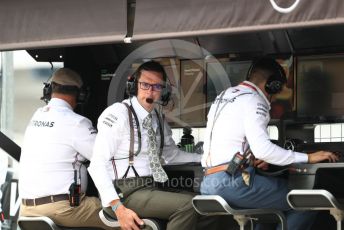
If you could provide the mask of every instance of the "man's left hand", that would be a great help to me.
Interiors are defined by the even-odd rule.
[[[266,170],[268,170],[269,166],[270,165],[266,162],[262,160],[256,159],[254,162],[254,167],[258,168],[265,171]]]

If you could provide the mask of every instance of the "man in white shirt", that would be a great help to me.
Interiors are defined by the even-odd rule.
[[[164,171],[161,167],[161,162],[166,163],[200,162],[200,155],[184,152],[178,149],[171,136],[172,132],[169,126],[155,109],[157,103],[166,103],[169,95],[166,84],[167,77],[163,68],[158,62],[150,61],[141,65],[130,80],[128,90],[131,97],[121,103],[116,103],[108,107],[101,115],[98,120],[98,134],[95,142],[94,151],[90,166],[89,171],[100,193],[103,206],[112,208],[123,230],[138,230],[143,223],[140,218],[152,217],[167,220],[167,230],[190,230],[196,227],[198,215],[193,208],[191,201],[194,195],[189,193],[165,191],[157,186],[168,179]],[[125,198],[120,200],[119,189],[123,194]],[[134,152],[130,158],[129,151]],[[160,151],[163,146],[162,154]]]
[[[286,211],[288,229],[303,230],[310,228],[315,213],[309,212],[299,212],[291,210],[286,199],[288,191],[286,180],[276,177],[267,177],[256,174],[254,167],[250,166],[243,170],[240,166],[236,171],[234,164],[229,164],[235,155],[238,163],[244,154],[250,148],[256,160],[254,166],[265,169],[268,163],[276,165],[287,165],[293,163],[315,163],[325,160],[334,161],[338,160],[337,156],[330,152],[323,151],[307,154],[284,149],[272,143],[269,138],[267,128],[270,118],[269,114],[271,97],[281,92],[286,82],[285,70],[274,60],[269,58],[261,58],[253,64],[248,72],[247,80],[237,86],[229,88],[221,93],[215,100],[209,111],[205,138],[204,151],[202,159],[202,166],[206,167],[205,176],[201,186],[201,194],[221,195],[228,203],[237,207],[248,208],[273,208]]]
[[[46,95],[50,100],[48,104],[35,112],[26,130],[20,160],[19,191],[22,202],[20,216],[48,216],[58,225],[72,227],[101,227],[105,229],[111,229],[103,224],[98,215],[101,208],[101,204],[99,199],[95,197],[88,197],[84,195],[87,187],[87,171],[84,162],[91,158],[94,141],[97,133],[89,119],[77,114],[73,111],[81,99],[82,80],[76,72],[67,68],[61,68],[54,73],[52,77],[51,84],[45,89]]]

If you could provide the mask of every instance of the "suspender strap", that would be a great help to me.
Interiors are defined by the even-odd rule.
[[[130,137],[129,158],[129,165],[123,177],[124,178],[126,178],[130,168],[132,168],[133,171],[136,177],[140,177],[133,165],[134,163],[134,156],[139,154],[141,150],[141,144],[142,146],[141,139],[141,133],[140,126],[137,115],[136,114],[131,104],[130,107],[127,103],[123,102],[123,104],[127,107],[128,113],[129,122],[130,130]],[[164,144],[164,134],[163,121],[160,117],[159,114],[155,108],[155,110],[158,118],[160,137],[161,135],[160,142],[160,157],[161,155],[163,150]],[[137,126],[138,134],[138,149],[134,155],[134,139],[135,137],[134,132],[134,128],[132,118],[133,120],[133,114]]]
[[[237,98],[243,95],[251,94],[253,93],[242,93],[235,96],[230,99],[228,99],[220,109],[218,112],[219,106],[222,100],[224,95],[227,90],[224,90],[220,95],[220,97],[217,105],[216,108],[214,115],[212,126],[210,132],[209,141],[209,145],[208,154],[206,160],[206,164],[208,168],[208,163],[209,161],[211,165],[211,154],[210,152],[212,140],[212,135],[215,124],[215,123],[220,115],[222,111],[228,103],[233,103],[236,99]]]
[[[125,173],[122,178],[123,179],[127,178],[127,174],[128,174],[130,168],[132,168],[133,171],[135,175],[135,177],[140,177],[133,165],[129,165]]]
[[[132,119],[132,114],[131,109],[130,109],[128,104],[124,103],[123,104],[127,107],[129,120],[130,130],[130,140],[129,157],[129,166],[131,166],[133,165],[134,157],[134,129]]]
[[[134,114],[136,123],[137,125],[139,141],[140,143],[141,141],[141,135],[138,120],[136,115],[133,110],[131,106],[130,106],[126,103],[122,103],[127,107],[129,120],[130,130],[130,139],[129,158],[129,165],[125,173],[122,178],[126,178],[131,167],[135,175],[135,177],[139,177],[139,175],[133,165],[134,163],[134,128],[132,120],[133,116],[131,115]],[[141,146],[139,142],[139,147],[137,154],[139,153]]]

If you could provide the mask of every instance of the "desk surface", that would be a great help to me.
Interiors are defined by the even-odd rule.
[[[324,189],[332,193],[336,198],[340,199],[344,198],[344,165],[343,161],[338,163],[328,163],[306,164],[293,164],[290,166],[294,169],[290,171],[288,178],[288,183],[289,189]]]
[[[169,183],[170,181],[169,187],[176,188],[178,188],[191,191],[198,193],[200,192],[200,187],[203,177],[203,169],[200,163],[186,163],[188,164],[172,165],[165,165],[164,168],[169,177]]]
[[[292,164],[291,167],[290,174],[314,174],[316,173],[318,169],[322,169],[327,168],[327,169],[336,168],[343,168],[344,171],[344,162],[336,162],[334,163],[325,163],[307,164]]]

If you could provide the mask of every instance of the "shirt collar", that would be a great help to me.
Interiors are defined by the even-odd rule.
[[[65,107],[71,110],[73,110],[73,109],[69,103],[62,99],[56,98],[51,98],[51,99],[48,104],[49,105],[54,106]]]
[[[258,92],[259,95],[264,99],[268,106],[269,105],[270,107],[270,102],[266,97],[264,93],[262,92],[260,88],[253,83],[249,81],[245,81],[242,83],[246,84],[241,86],[243,86],[250,89],[251,91],[255,91]]]
[[[133,107],[139,119],[142,120],[147,116],[149,115],[149,111],[148,113],[144,108],[138,101],[137,97],[135,96],[130,99],[132,100],[130,100]]]

